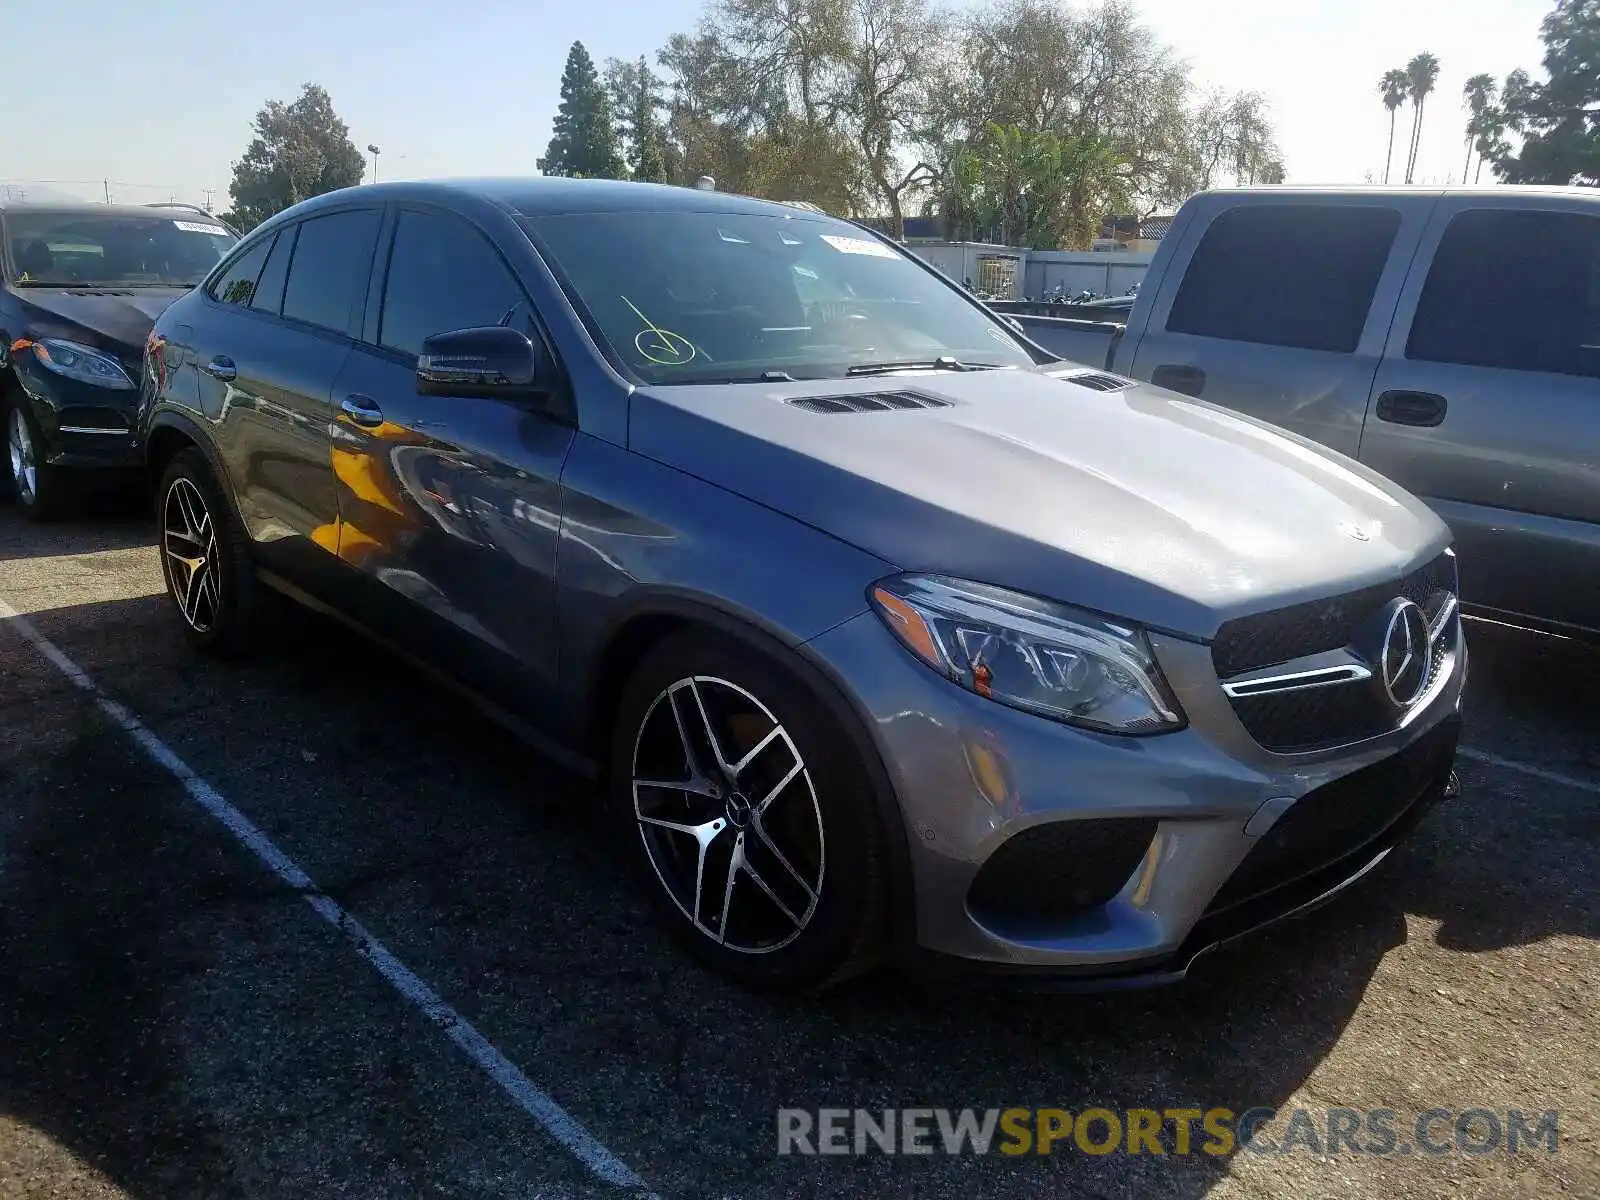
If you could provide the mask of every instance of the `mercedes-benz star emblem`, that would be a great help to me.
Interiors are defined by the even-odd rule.
[[[1382,642],[1380,661],[1380,675],[1389,698],[1399,707],[1406,708],[1416,702],[1426,686],[1431,648],[1427,620],[1421,608],[1412,601],[1403,599],[1396,602],[1390,611]]]

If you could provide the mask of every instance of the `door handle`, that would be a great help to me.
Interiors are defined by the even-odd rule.
[[[1380,394],[1376,406],[1376,414],[1379,419],[1391,423],[1422,427],[1434,427],[1442,424],[1447,412],[1447,400],[1442,396],[1434,393],[1404,390],[1391,390]]]
[[[1161,364],[1155,368],[1150,381],[1157,386],[1197,398],[1201,396],[1206,380],[1206,373],[1196,366],[1184,364]]]
[[[202,369],[208,374],[220,381],[233,381],[237,375],[237,370],[233,361],[229,357],[219,355],[212,358]]]
[[[372,398],[359,394],[350,394],[341,403],[341,409],[356,424],[368,428],[380,425],[383,421],[382,410]]]

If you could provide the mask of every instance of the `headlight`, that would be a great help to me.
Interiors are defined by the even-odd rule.
[[[1121,734],[1149,734],[1180,729],[1185,722],[1141,631],[1047,600],[980,583],[923,575],[902,575],[874,586],[870,600],[887,626],[913,654],[957,684],[987,698],[1040,716],[1099,731]]]
[[[115,359],[80,344],[56,338],[42,338],[34,341],[21,343],[26,348],[31,348],[37,361],[48,370],[65,377],[102,387],[119,390],[131,390],[137,387]]]

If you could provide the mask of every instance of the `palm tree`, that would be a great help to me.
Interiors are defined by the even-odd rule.
[[[1384,177],[1384,184],[1389,183],[1397,111],[1405,102],[1409,93],[1409,78],[1404,69],[1396,68],[1386,72],[1379,82],[1379,88],[1383,103],[1390,116],[1390,127]]]
[[[1466,184],[1475,146],[1482,142],[1489,122],[1488,116],[1497,99],[1498,87],[1496,80],[1490,74],[1479,74],[1467,79],[1463,89],[1463,97],[1470,113],[1466,129],[1466,159],[1463,171],[1462,182]],[[1481,161],[1479,169],[1481,175]]]
[[[1406,66],[1405,71],[1408,81],[1408,91],[1414,105],[1414,119],[1410,151],[1405,180],[1409,185],[1413,180],[1420,139],[1421,124],[1426,97],[1432,92],[1437,82],[1440,69],[1438,58],[1429,53],[1423,52],[1413,57]]]

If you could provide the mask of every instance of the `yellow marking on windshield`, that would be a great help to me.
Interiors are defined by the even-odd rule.
[[[634,344],[641,356],[654,363],[665,366],[677,366],[687,364],[696,356],[697,349],[686,337],[656,326],[630,299],[619,293],[620,297],[646,327],[635,336]]]

